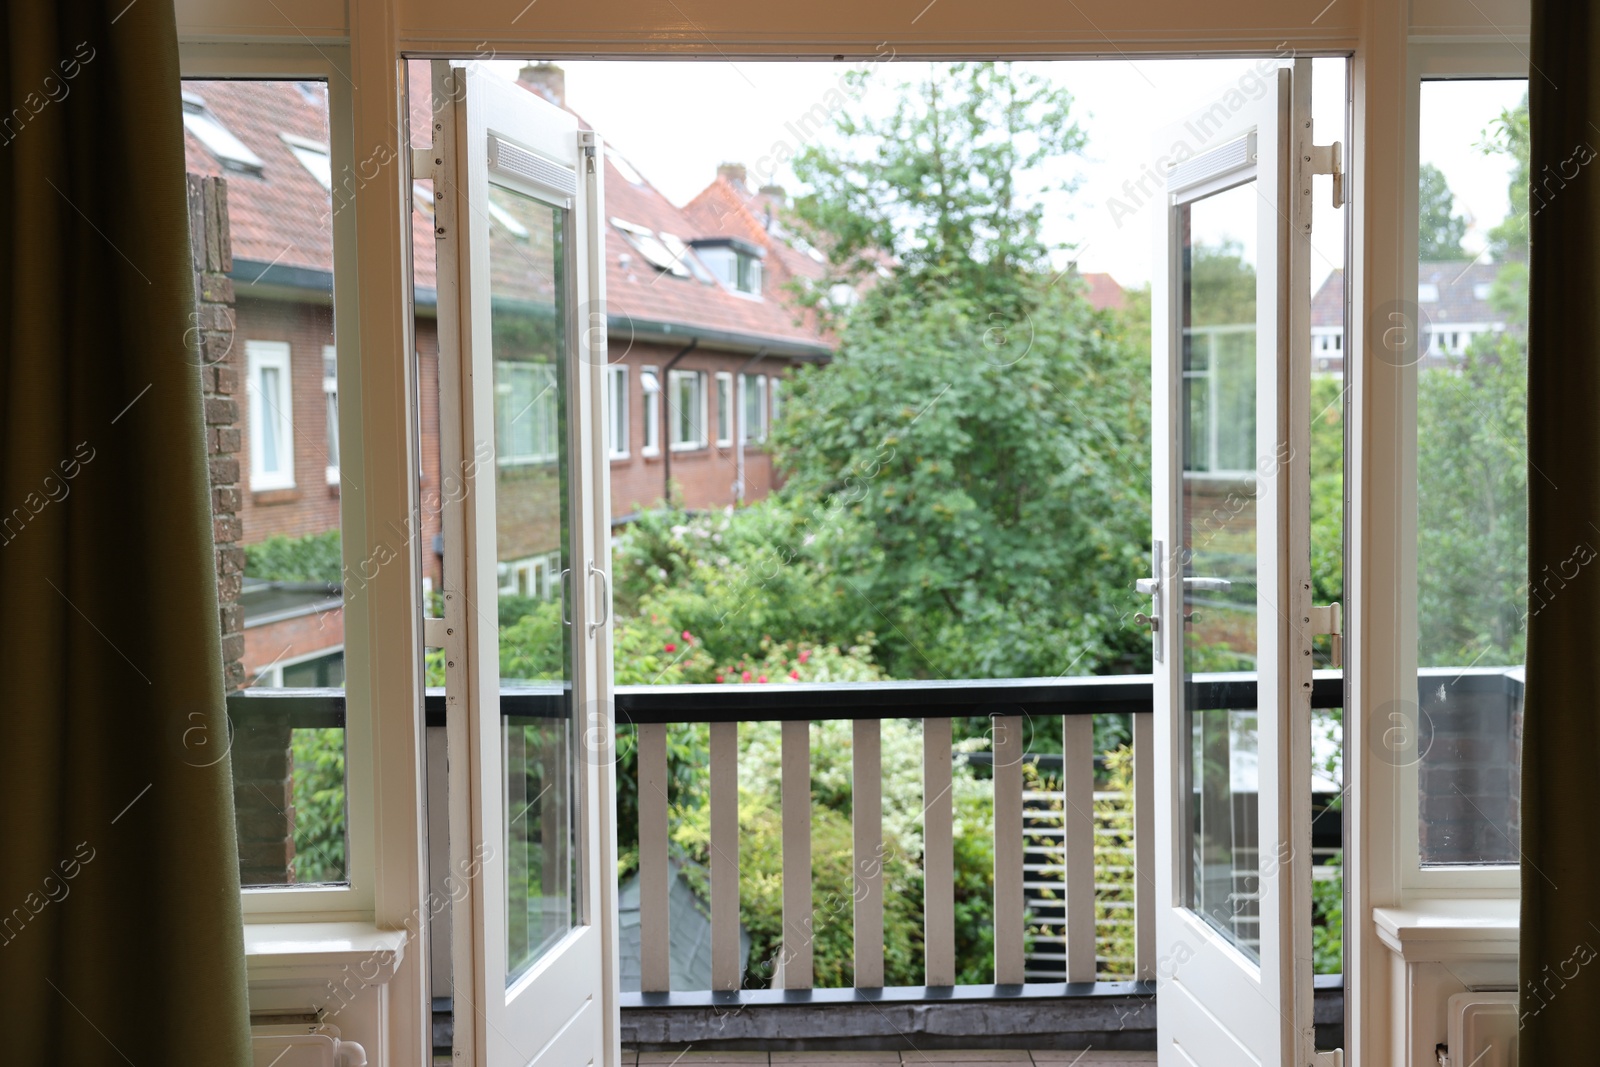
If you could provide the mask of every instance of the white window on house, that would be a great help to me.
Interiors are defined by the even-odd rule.
[[[559,449],[559,428],[557,387],[553,364],[502,360],[495,363],[497,461],[502,466],[548,463],[557,460]]]
[[[1422,302],[1437,303],[1440,298],[1440,293],[1438,284],[1429,282],[1431,283],[1419,283],[1418,290],[1418,301]]]
[[[732,445],[734,412],[733,393],[733,378],[730,372],[719,372],[716,376],[716,422],[717,430],[716,445],[723,447]]]
[[[766,401],[767,379],[764,375],[746,374],[742,376],[741,386],[743,413],[741,439],[746,442],[765,440],[767,435],[767,414]]]
[[[250,488],[257,490],[292,488],[295,484],[293,466],[293,432],[289,343],[280,341],[248,341],[246,347],[248,370],[248,426],[251,458]]]
[[[326,478],[329,485],[337,485],[340,481],[338,395],[336,368],[336,351],[334,345],[325,345],[323,351],[323,390],[326,413]]]
[[[772,377],[770,384],[770,422],[774,424],[779,420],[781,411],[780,398],[782,379],[778,377]]]
[[[609,457],[613,459],[627,458],[629,451],[629,416],[628,369],[624,364],[607,367],[606,379],[607,387],[607,411],[608,425],[606,431]]]
[[[670,402],[670,447],[676,450],[687,450],[705,447],[706,406],[705,376],[702,372],[673,370],[669,374]]]
[[[559,551],[556,551],[499,563],[500,594],[547,600],[558,598],[561,590],[561,559]]]
[[[762,291],[762,258],[764,251],[757,246],[735,238],[714,238],[694,242],[694,248],[700,259],[715,277],[727,288],[735,292],[759,297]]]
[[[660,428],[660,394],[661,390],[657,367],[643,367],[640,374],[643,406],[643,440],[640,454],[651,456],[659,454]]]

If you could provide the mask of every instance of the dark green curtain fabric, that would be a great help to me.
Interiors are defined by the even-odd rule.
[[[6,95],[0,122],[0,593],[0,641],[8,683],[0,744],[0,1062],[33,1065],[228,1065],[249,1063],[244,963],[199,377],[191,347],[194,301],[188,237],[178,58],[173,6],[162,0],[0,0],[0,64]]]
[[[1529,620],[1522,768],[1521,1062],[1527,1065],[1592,1060],[1600,992],[1600,820],[1595,813],[1595,784],[1600,774],[1600,425],[1600,129],[1600,4],[1592,0],[1534,0],[1529,94],[1531,151],[1528,426],[1529,430],[1529,567],[1543,606]]]

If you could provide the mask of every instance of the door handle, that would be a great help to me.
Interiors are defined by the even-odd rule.
[[[592,560],[588,563],[588,573],[591,578],[597,576],[601,579],[601,586],[602,592],[600,601],[605,613],[596,621],[589,623],[588,630],[591,639],[604,626],[610,621],[611,609],[611,594],[609,576],[605,569],[598,568]]]
[[[1231,580],[1221,578],[1184,576],[1182,580],[1185,590],[1221,592],[1231,589]],[[1141,578],[1136,580],[1136,591],[1141,594],[1154,596],[1160,591],[1160,578]]]

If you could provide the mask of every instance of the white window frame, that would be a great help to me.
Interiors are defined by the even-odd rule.
[[[769,410],[768,423],[769,432],[772,425],[776,424],[780,417],[780,396],[781,386],[784,380],[781,376],[774,375],[769,379],[767,401]]]
[[[506,447],[509,442],[496,441],[496,461],[500,468],[554,464],[558,459],[560,443],[559,402],[553,365],[547,363],[497,360],[495,364],[495,381],[496,405],[505,396],[512,396],[515,404],[515,385],[500,376],[528,374],[535,378],[535,390],[532,401],[523,408],[509,411],[509,417],[503,420],[497,417],[497,438],[502,424],[509,434],[512,421],[525,416],[532,416],[531,429],[534,436],[531,450],[518,452]]]
[[[658,368],[654,366],[641,367],[642,440],[640,452],[643,457],[654,457],[660,454],[661,420],[661,395],[662,385]]]
[[[248,680],[251,687],[268,688],[281,688],[283,684],[283,669],[321,658],[344,652],[344,646],[340,644],[297,656],[276,661]],[[347,847],[347,866],[349,856]]]
[[[340,485],[340,480],[338,423],[339,419],[336,344],[323,346],[323,385],[324,405],[328,416],[327,445],[325,452],[326,466],[326,480],[329,485]],[[330,362],[333,362],[333,373],[330,373]]]
[[[722,371],[715,374],[717,412],[716,417],[717,435],[715,444],[719,447],[727,447],[733,445],[734,429],[737,416],[734,397],[733,376],[731,372]]]
[[[243,893],[245,921],[380,922],[400,931],[427,901],[419,714],[424,696],[415,663],[421,640],[420,566],[415,542],[392,544],[377,531],[406,528],[419,475],[409,431],[416,372],[409,360],[361,360],[361,352],[409,352],[414,338],[410,284],[404,269],[412,232],[397,224],[411,209],[406,167],[376,159],[378,178],[356,182],[357,144],[388,146],[405,116],[402,54],[457,51],[460,10],[396,5],[390,0],[354,0],[347,8],[298,4],[290,8],[301,36],[322,44],[286,44],[281,12],[266,18],[250,4],[179,6],[177,18],[183,76],[317,78],[328,82],[332,168],[341,208],[334,217],[336,273],[360,284],[335,287],[340,363],[358,371],[341,413],[342,463],[360,474],[364,492],[342,498],[347,563],[389,557],[345,608],[350,887],[254,888]],[[1389,304],[1415,300],[1416,79],[1423,73],[1463,77],[1526,76],[1526,7],[1495,4],[1490,17],[1437,0],[1410,5],[1336,5],[1313,27],[1286,29],[1275,13],[1218,5],[1208,41],[1152,42],[1147,29],[1182,9],[1175,5],[1104,13],[1092,42],[1042,7],[1016,28],[1017,40],[954,49],[977,56],[1050,53],[1063,58],[1097,55],[1109,46],[1145,56],[1284,50],[1357,54],[1350,87],[1350,197],[1349,366],[1347,704],[1349,867],[1345,980],[1356,1012],[1345,1049],[1358,1062],[1385,1062],[1392,1025],[1382,1013],[1392,956],[1376,940],[1369,917],[1373,906],[1403,903],[1399,847],[1396,774],[1380,760],[1368,758],[1377,711],[1394,699],[1415,699],[1414,537],[1415,426],[1406,422],[1405,378],[1369,357],[1381,341],[1369,315]],[[397,1063],[426,1058],[426,982],[390,990]],[[661,48],[646,28],[630,36],[610,33],[599,10],[556,47],[556,54],[640,54]],[[855,40],[848,25],[802,24],[786,51],[833,54]],[[910,30],[905,48],[950,54],[952,36],[982,24],[959,14],[954,25]],[[1515,874],[1494,884],[1462,871],[1451,895],[1516,896]],[[744,26],[737,5],[706,15],[707,40],[732,39]],[[508,52],[526,50],[526,39],[508,26],[484,43]],[[414,709],[412,715],[374,715],[380,691],[387,708]],[[378,808],[386,812],[382,838],[373,832]],[[371,90],[354,99],[354,77]],[[1319,131],[1319,143],[1340,135]]]
[[[693,451],[707,447],[707,399],[706,376],[703,371],[673,369],[668,375],[669,447],[675,452]],[[681,421],[685,410],[680,397],[681,387],[688,385],[692,390],[690,417],[690,436],[683,436]]]
[[[347,883],[341,885],[244,887],[240,894],[245,925],[291,922],[335,924],[329,938],[347,936],[346,922],[372,923],[381,910],[396,929],[425,902],[426,884],[414,877],[425,857],[423,796],[420,792],[422,752],[404,715],[380,726],[373,706],[380,687],[388,698],[421,709],[421,675],[380,658],[379,650],[406,648],[407,663],[419,656],[421,599],[420,561],[406,567],[412,545],[370,533],[363,539],[367,515],[393,515],[395,530],[406,529],[418,473],[409,435],[410,409],[393,401],[406,396],[414,369],[407,360],[376,360],[354,379],[358,389],[340,409],[341,466],[361,473],[365,493],[342,495],[339,506],[346,562],[354,572],[364,559],[395,558],[395,564],[362,573],[359,597],[347,585],[344,607]],[[191,34],[180,49],[181,76],[187,79],[255,78],[323,81],[327,84],[331,166],[338,192],[332,218],[334,275],[353,282],[332,287],[336,356],[341,367],[359,367],[363,335],[386,351],[414,351],[409,287],[389,289],[374,280],[374,291],[357,303],[356,275],[402,278],[377,264],[393,262],[393,245],[362,249],[358,243],[356,203],[366,203],[368,212],[403,218],[410,198],[380,181],[359,181],[354,140],[357,119],[349,48],[341,44],[301,45],[200,40]],[[376,811],[387,813],[382,847],[376,833]],[[418,993],[417,1010],[427,1017],[426,982]],[[382,747],[374,743],[380,728],[387,738]],[[382,125],[392,131],[397,116]]]
[[[767,376],[744,372],[741,376],[739,386],[742,442],[746,444],[758,444],[766,440],[768,435]],[[755,424],[751,425],[750,415],[753,409],[756,415]],[[753,390],[754,402],[750,399]]]
[[[1520,895],[1520,871],[1516,865],[1425,867],[1421,864],[1420,835],[1419,764],[1391,767],[1378,760],[1367,760],[1372,790],[1386,789],[1393,799],[1393,819],[1374,824],[1375,844],[1386,845],[1392,856],[1402,900],[1466,895],[1484,898],[1514,898]],[[1421,93],[1422,81],[1530,77],[1525,54],[1516,45],[1501,42],[1494,44],[1413,44],[1409,50],[1409,70],[1404,85],[1406,95],[1403,171],[1407,194],[1400,226],[1400,291],[1417,292]],[[1398,511],[1395,516],[1396,556],[1399,600],[1389,636],[1395,681],[1392,699],[1416,704],[1419,621],[1417,615],[1418,476],[1417,407],[1418,366],[1414,364],[1390,372],[1401,379],[1392,446],[1400,462],[1392,466]],[[1369,635],[1374,644],[1385,638],[1377,633]],[[1374,700],[1368,706],[1384,707],[1385,700]]]
[[[623,363],[608,366],[605,380],[607,385],[606,406],[606,417],[609,423],[606,434],[609,458],[613,460],[626,459],[630,456],[630,404],[628,367]]]
[[[246,342],[248,410],[247,417],[250,442],[250,487],[253,492],[295,488],[294,449],[292,352],[290,344],[284,341],[250,340]],[[282,465],[277,469],[267,470],[263,467],[264,449],[262,433],[269,422],[276,428]],[[261,383],[262,373],[268,370],[277,370],[280,385],[278,397],[267,397]]]

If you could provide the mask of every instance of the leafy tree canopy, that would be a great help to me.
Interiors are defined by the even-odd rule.
[[[1466,219],[1455,212],[1455,197],[1443,172],[1431,163],[1423,163],[1419,171],[1419,258],[1424,261],[1467,259],[1462,246],[1467,227]]]

